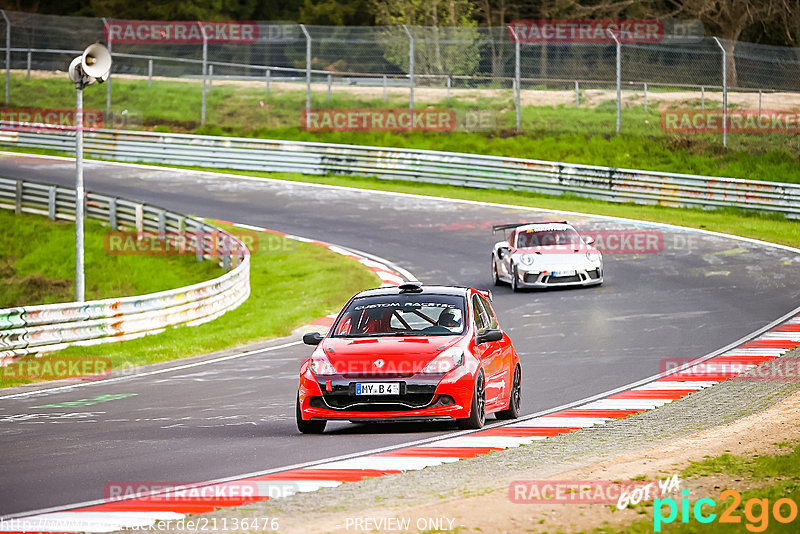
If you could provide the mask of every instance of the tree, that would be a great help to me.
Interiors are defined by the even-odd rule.
[[[742,34],[748,27],[758,24],[779,29],[789,43],[794,43],[800,21],[800,3],[794,0],[671,0],[679,14],[701,20],[710,31],[724,39],[722,43],[726,53],[727,72],[729,85],[736,86],[737,82],[735,55],[735,47]]]
[[[377,25],[390,26],[408,25],[415,41],[415,74],[470,75],[474,73],[480,61],[479,51],[480,39],[472,5],[469,0],[370,0],[370,9]],[[380,45],[387,60],[408,72],[409,66],[408,41],[403,30],[387,29],[383,34]]]

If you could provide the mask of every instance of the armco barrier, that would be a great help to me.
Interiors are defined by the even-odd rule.
[[[385,179],[399,179],[487,188],[516,189],[552,194],[568,193],[610,201],[683,206],[721,207],[728,206],[781,212],[793,217],[800,217],[800,185],[795,184],[623,169],[596,166],[450,152],[317,143],[130,131],[99,130],[85,133],[85,153],[90,156],[125,161],[136,161],[249,170],[295,172],[307,174],[330,174],[376,176]],[[28,148],[42,148],[74,152],[74,133],[65,132],[45,133],[6,131],[0,131],[0,145]]]
[[[250,293],[249,277],[250,257],[244,244],[232,235],[201,220],[146,205],[106,196],[89,193],[86,197],[86,216],[107,222],[111,230],[124,229],[166,235],[177,231],[195,237],[186,243],[187,249],[194,250],[198,259],[219,260],[228,271],[220,277],[190,286],[144,295],[83,302],[76,302],[0,309],[0,366],[21,355],[57,350],[70,345],[87,345],[124,340],[162,331],[166,327],[182,324],[195,325],[211,320],[237,307],[246,300]],[[45,214],[52,219],[74,219],[75,190],[51,185],[0,178],[0,207],[22,212]]]

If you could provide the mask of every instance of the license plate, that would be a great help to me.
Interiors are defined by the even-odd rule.
[[[575,270],[559,270],[557,271],[553,271],[552,274],[553,277],[564,277],[577,275]]]
[[[400,395],[400,382],[388,383],[380,383],[374,382],[372,383],[356,383],[356,395]]]

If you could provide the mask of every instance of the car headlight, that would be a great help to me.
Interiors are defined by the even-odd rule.
[[[315,350],[311,357],[310,368],[314,374],[320,376],[333,375],[337,374],[335,369],[325,354],[322,350]]]
[[[464,350],[456,347],[451,347],[440,354],[425,366],[425,368],[421,371],[426,374],[444,374],[449,372],[464,363]]]
[[[532,254],[524,254],[520,256],[520,262],[526,266],[530,266],[534,264],[534,255]]]
[[[593,263],[597,264],[601,263],[602,259],[602,255],[598,252],[587,252],[586,255],[587,260],[588,260]]]

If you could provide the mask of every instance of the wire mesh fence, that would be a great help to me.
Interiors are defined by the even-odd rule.
[[[268,22],[231,22],[220,31],[220,23],[183,22],[185,35],[169,23],[54,16],[5,11],[7,88],[6,106],[37,105],[27,82],[67,68],[69,62],[89,44],[98,41],[109,44],[114,62],[109,86],[94,94],[95,106],[117,116],[125,108],[147,128],[178,121],[189,127],[198,123],[223,128],[249,121],[230,109],[231,103],[246,99],[259,129],[304,128],[303,119],[311,109],[444,108],[456,110],[455,130],[576,131],[608,134],[619,130],[663,133],[663,109],[716,110],[728,99],[727,109],[789,109],[800,106],[800,49],[731,42],[701,36],[682,38],[667,34],[657,42],[553,42],[515,42],[513,31],[505,27],[330,27]],[[168,106],[165,100],[183,98],[193,116],[176,116],[181,105]],[[182,82],[182,93],[164,82]],[[725,140],[729,132],[712,132]],[[62,106],[71,105],[65,92]]]

